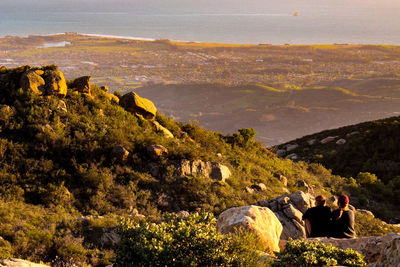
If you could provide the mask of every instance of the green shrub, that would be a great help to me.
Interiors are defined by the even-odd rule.
[[[241,231],[235,238],[230,235],[225,236],[217,231],[215,225],[216,219],[210,214],[205,213],[201,214],[195,213],[185,219],[181,219],[177,215],[171,214],[165,214],[163,221],[157,224],[146,221],[139,222],[128,219],[122,223],[120,232],[122,240],[118,252],[115,266],[259,266],[259,261],[260,257],[257,251],[260,247],[257,240],[254,235]]]
[[[344,250],[335,247],[330,244],[325,244],[317,242],[311,242],[300,239],[301,240],[289,240],[285,247],[284,251],[277,254],[279,261],[273,264],[276,266],[294,266],[298,267],[325,266],[334,266],[338,265],[358,267],[366,265],[362,255],[351,249]]]

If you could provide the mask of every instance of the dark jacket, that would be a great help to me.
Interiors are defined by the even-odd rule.
[[[332,229],[331,236],[337,238],[355,238],[356,236],[354,225],[355,222],[354,213],[352,210],[347,210],[342,212],[340,211],[342,210],[338,209],[332,212]]]
[[[325,206],[315,206],[317,207],[310,208],[305,212],[303,216],[303,220],[307,220],[306,219],[310,220],[311,226],[311,230],[310,237],[325,237],[329,236],[329,228],[330,224],[331,212],[330,208]]]

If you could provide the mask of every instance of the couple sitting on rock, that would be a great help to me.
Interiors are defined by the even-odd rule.
[[[338,199],[338,206],[340,207],[332,212],[329,207],[325,206],[326,200],[322,195],[316,197],[316,206],[308,209],[303,215],[303,219],[305,222],[307,237],[323,237],[346,238],[355,238],[356,234],[354,228],[354,212],[349,209],[349,199],[347,195],[341,195]]]

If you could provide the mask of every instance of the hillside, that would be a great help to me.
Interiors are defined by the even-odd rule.
[[[290,160],[278,158],[261,144],[254,141],[255,132],[251,129],[240,129],[238,133],[228,135],[204,130],[195,124],[177,123],[157,112],[152,102],[131,93],[124,95],[107,93],[107,87],[100,87],[90,84],[90,77],[84,76],[67,82],[56,66],[37,68],[25,66],[14,69],[0,68],[0,123],[1,127],[0,138],[0,256],[4,258],[12,256],[37,261],[51,262],[56,266],[64,266],[65,262],[103,266],[110,263],[115,257],[115,247],[112,231],[121,216],[144,216],[157,221],[163,212],[196,211],[208,211],[217,215],[230,207],[251,204],[301,189],[306,190],[305,183],[316,193],[322,192],[328,196],[336,193],[347,192],[347,179],[335,176],[318,164],[295,163]]]
[[[397,208],[400,202],[399,194],[400,182],[400,164],[400,144],[399,140],[400,130],[400,117],[392,117],[382,120],[372,121],[331,130],[324,131],[316,134],[306,136],[284,144],[277,146],[277,152],[283,157],[289,157],[311,163],[318,163],[330,169],[335,174],[347,177],[353,177],[355,182],[359,184],[360,188],[356,194],[359,198],[359,204],[387,218],[392,214],[391,220],[400,221],[400,215]],[[391,203],[386,209],[382,209],[381,203]]]
[[[69,80],[84,74],[92,76],[93,83],[109,86],[110,92],[117,91],[124,93],[134,90],[144,97],[151,99],[157,106],[160,112],[180,122],[198,121],[203,128],[229,134],[240,128],[253,128],[258,132],[257,139],[267,145],[274,145],[327,129],[398,115],[400,102],[399,88],[400,84],[400,46],[374,45],[267,45],[241,45],[185,42],[174,42],[167,40],[145,41],[102,37],[68,33],[50,36],[6,37],[0,39],[0,64],[9,68],[25,65],[58,65]]]

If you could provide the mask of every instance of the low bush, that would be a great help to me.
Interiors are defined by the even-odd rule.
[[[342,250],[329,244],[325,244],[317,242],[311,242],[300,239],[301,240],[289,240],[285,247],[284,251],[277,254],[279,261],[275,262],[274,266],[278,267],[289,266],[303,267],[320,266],[348,266],[357,267],[366,265],[362,255],[351,249]]]
[[[118,252],[115,266],[260,266],[260,257],[259,250],[262,248],[255,235],[244,231],[239,231],[235,236],[229,235],[224,236],[216,230],[215,224],[216,220],[212,214],[202,213],[203,214],[194,213],[183,219],[173,214],[165,214],[162,221],[157,224],[146,221],[136,221],[129,219],[125,220],[121,225],[120,233],[122,239]]]

